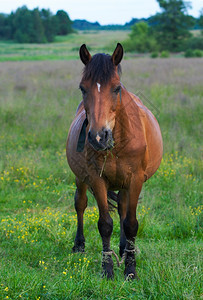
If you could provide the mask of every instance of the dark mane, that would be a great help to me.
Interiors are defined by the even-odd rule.
[[[85,67],[83,73],[83,79],[86,80],[91,80],[92,84],[98,82],[101,84],[106,84],[112,77],[113,76],[116,69],[115,65],[114,65],[110,55],[104,54],[99,53],[99,54],[94,55],[90,61]],[[121,74],[121,68],[119,64],[118,67],[118,73]]]

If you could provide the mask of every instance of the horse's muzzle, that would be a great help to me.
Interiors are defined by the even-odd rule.
[[[91,145],[94,149],[98,151],[103,150],[107,150],[113,148],[114,144],[112,133],[112,132],[110,129],[102,128],[102,130],[98,132],[95,132],[91,130],[88,133],[88,140]]]

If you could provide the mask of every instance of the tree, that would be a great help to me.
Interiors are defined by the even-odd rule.
[[[56,34],[61,35],[66,35],[72,32],[73,32],[72,27],[72,22],[69,17],[68,14],[64,11],[62,10],[58,10],[55,17],[56,25]]]
[[[38,8],[37,8],[32,11],[33,27],[33,29],[32,42],[39,43],[43,43],[47,41],[45,34],[43,25],[42,20],[40,16],[40,12],[39,12]]]
[[[200,27],[202,31],[203,29],[203,7],[200,12],[200,16],[198,20],[198,24]]]
[[[187,38],[191,36],[189,31],[189,27],[193,25],[191,17],[187,15],[187,10],[190,6],[190,4],[181,0],[157,0],[159,4],[162,9],[162,13],[159,13],[152,17],[150,21],[154,26],[154,31],[158,42],[162,50],[176,51],[180,50],[183,43]]]
[[[54,18],[50,10],[48,9],[42,9],[40,13],[42,20],[43,25],[46,38],[48,42],[53,42],[55,34],[56,28],[55,30],[55,25]]]
[[[32,16],[31,11],[28,10],[26,6],[24,6],[22,7],[17,9],[13,16],[12,24],[14,28],[13,37],[17,42],[22,43],[27,43],[31,42],[31,37],[33,33],[34,28],[33,27]]]
[[[52,42],[56,34],[67,34],[73,31],[71,27],[72,23],[68,15],[65,11],[58,11],[56,16],[53,16],[49,9],[42,9],[40,12],[38,8],[31,10],[29,10],[26,6],[22,6],[15,11],[8,15],[0,14],[0,39],[7,39],[14,40],[20,43],[39,43]]]
[[[131,33],[129,35],[129,40],[128,38],[125,42],[124,40],[124,47],[126,51],[136,51],[141,53],[154,51],[157,50],[157,45],[155,40],[151,33],[151,30],[146,22],[140,22],[135,24],[131,27],[132,29]]]

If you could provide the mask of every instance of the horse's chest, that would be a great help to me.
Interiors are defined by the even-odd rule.
[[[117,157],[113,163],[112,162],[106,163],[106,167],[104,170],[103,174],[104,178],[108,181],[109,187],[113,189],[117,189],[126,187],[129,185],[130,181],[133,171],[133,169],[129,162],[128,162],[125,160],[121,160],[118,158]]]
[[[113,156],[109,153],[108,155],[96,160],[92,162],[91,167],[94,171],[95,175],[102,177],[107,183],[110,189],[118,189],[126,187],[129,183],[133,172],[133,169],[130,163],[127,159],[120,159],[117,157]]]

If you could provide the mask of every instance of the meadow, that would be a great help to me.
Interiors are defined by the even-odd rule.
[[[194,58],[129,58],[122,62],[122,82],[128,90],[137,94],[158,119],[162,132],[164,143],[164,156],[159,170],[144,186],[138,208],[138,219],[140,226],[136,240],[138,281],[124,281],[124,265],[118,268],[114,259],[115,280],[109,281],[101,277],[101,258],[102,244],[97,227],[98,213],[96,202],[90,193],[88,194],[89,204],[85,213],[84,226],[86,241],[86,253],[71,253],[76,231],[76,215],[74,209],[74,196],[75,188],[74,177],[67,164],[65,153],[65,145],[69,127],[82,96],[78,88],[83,66],[78,57],[77,49],[81,43],[86,42],[94,52],[107,49],[119,35],[105,37],[105,33],[91,34],[73,36],[52,45],[36,46],[44,51],[43,55],[36,52],[34,45],[19,45],[2,43],[5,50],[1,47],[0,62],[0,258],[0,299],[35,299],[40,300],[93,299],[200,299],[203,295],[201,279],[202,271],[202,172],[201,150],[202,144],[202,105],[203,89],[202,58]],[[114,221],[114,227],[111,246],[118,254],[119,236],[119,219],[116,211],[111,213]],[[29,48],[25,58],[16,52],[16,47]],[[14,49],[9,58],[7,49]],[[57,47],[62,50],[52,56]]]
[[[122,41],[126,38],[129,33],[128,31],[86,31],[82,32],[70,34],[66,36],[57,36],[54,43],[36,44],[19,44],[8,41],[9,42],[0,41],[0,62],[5,61],[17,61],[56,60],[63,60],[78,59],[78,49],[80,45],[84,43],[84,42],[88,44],[88,48],[96,52],[100,51],[102,52],[108,49],[114,50],[115,45],[117,41]]]

